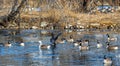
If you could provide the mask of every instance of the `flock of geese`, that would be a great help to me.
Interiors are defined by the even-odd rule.
[[[79,47],[79,50],[82,51],[86,51],[90,49],[89,40],[83,40],[85,41],[79,40],[74,41],[76,40],[74,40],[72,34],[69,39],[63,38],[60,39],[62,40],[56,41],[58,38],[62,33],[61,32],[59,33],[55,36],[52,32],[52,36],[50,40],[51,44],[43,44],[41,40],[37,42],[39,43],[39,49],[52,49],[56,47],[56,44],[64,44],[66,42],[71,42],[74,46],[75,47]],[[110,35],[108,34],[106,34],[107,38],[106,47],[107,50],[114,50],[114,51],[119,49],[119,46],[115,45],[110,45],[110,42],[113,41],[117,41],[117,38],[115,37],[110,37]],[[112,62],[111,58],[108,58],[104,57],[104,62],[103,60],[104,64],[109,65],[111,65],[113,61]],[[0,46],[11,47],[12,45],[8,40],[8,43],[2,44],[4,43],[0,43]],[[99,49],[103,47],[103,44],[99,42],[101,41],[97,40],[97,44],[96,48]],[[26,43],[22,42],[18,45],[23,46],[25,46],[25,44]]]

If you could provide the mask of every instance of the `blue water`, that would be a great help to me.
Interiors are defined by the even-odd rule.
[[[103,62],[104,58],[104,56],[110,57],[113,61],[113,65],[116,66],[120,66],[120,49],[115,51],[107,51],[105,47],[106,47],[105,41],[106,43],[107,39],[107,38],[105,34],[108,33],[113,37],[117,37],[118,40],[116,41],[112,41],[111,43],[112,45],[116,45],[120,46],[120,36],[119,32],[105,31],[99,31],[101,30],[93,31],[89,31],[85,30],[83,31],[69,32],[63,31],[61,36],[59,37],[67,38],[71,35],[73,35],[75,40],[80,39],[84,40],[85,39],[91,40],[90,41],[90,50],[86,51],[81,51],[77,48],[79,47],[74,47],[72,43],[67,42],[63,44],[57,44],[56,48],[52,50],[52,49],[47,50],[43,50],[39,49],[39,44],[37,41],[41,40],[44,44],[50,44],[50,40],[51,36],[49,34],[50,32],[54,32],[49,30],[47,35],[41,34],[41,30],[21,30],[18,34],[14,35],[9,33],[17,30],[1,30],[0,32],[1,40],[1,44],[2,42],[6,42],[9,41],[5,38],[7,37],[11,37],[8,39],[11,40],[12,46],[13,47],[5,47],[1,46],[0,49],[0,66],[104,66]],[[96,40],[98,40],[104,45],[102,48],[98,49],[96,48],[96,44],[97,44]],[[19,39],[16,38],[24,39],[23,40],[25,44],[25,47],[19,46]],[[55,31],[55,32],[56,33],[60,32],[59,31]]]

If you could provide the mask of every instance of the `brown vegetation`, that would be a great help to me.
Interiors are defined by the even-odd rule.
[[[116,13],[108,13],[106,14],[97,12],[97,11],[93,14],[89,14],[89,12],[92,12],[88,10],[96,6],[100,3],[102,4],[102,0],[99,0],[99,3],[94,0],[89,1],[85,0],[78,1],[78,0],[73,1],[69,0],[60,0],[51,2],[51,0],[47,1],[45,1],[39,0],[41,1],[33,0],[28,0],[30,1],[24,0],[20,0],[16,1],[16,0],[11,3],[15,3],[10,7],[12,7],[11,11],[7,14],[2,16],[0,19],[0,23],[2,26],[6,26],[6,28],[10,28],[8,27],[15,28],[31,28],[32,26],[36,26],[40,28],[43,28],[40,26],[42,22],[46,22],[49,24],[43,29],[47,29],[52,26],[52,27],[57,28],[63,29],[67,26],[70,26],[76,28],[76,26],[79,26],[81,29],[81,26],[85,28],[116,28],[116,26],[119,26],[119,13],[115,12]],[[38,8],[39,6],[40,10],[41,11],[36,11],[32,8]],[[112,1],[107,2],[111,5],[113,5],[114,4],[110,3]],[[88,11],[87,13],[83,13],[82,11],[86,11],[84,12]],[[20,4],[15,4],[18,3]],[[82,9],[83,7],[83,10]]]

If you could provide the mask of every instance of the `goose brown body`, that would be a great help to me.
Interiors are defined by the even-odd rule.
[[[110,45],[109,41],[108,43],[107,41],[107,47],[106,48],[110,51],[114,50],[118,50],[120,48],[116,45]]]

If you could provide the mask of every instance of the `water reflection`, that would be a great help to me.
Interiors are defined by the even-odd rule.
[[[50,44],[51,33],[50,35],[50,33],[54,32],[55,34],[60,32],[58,30],[54,31],[46,30],[19,30],[21,31],[13,30],[0,30],[0,42],[3,43],[8,42],[6,41],[11,41],[12,45],[12,47],[8,47],[0,46],[0,57],[1,61],[0,62],[0,66],[106,66],[103,64],[104,56],[105,56],[112,59],[113,63],[114,66],[119,66],[120,64],[120,53],[119,49],[115,51],[108,51],[106,48],[107,44],[106,46],[107,37],[106,34],[109,33],[111,37],[117,37],[117,41],[111,41],[110,44],[112,45],[116,45],[120,46],[120,40],[119,42],[120,37],[119,32],[115,31],[117,32],[108,31],[108,30],[100,32],[102,31],[100,30],[93,31],[85,30],[78,30],[74,32],[67,30],[68,31],[63,31],[61,36],[57,38],[59,39],[58,40],[62,38],[70,39],[68,38],[70,37],[68,36],[73,35],[74,40],[89,40],[90,48],[88,51],[81,51],[77,48],[79,47],[74,47],[73,43],[71,42],[67,42],[63,44],[58,43],[56,46],[56,48],[52,49],[44,50],[39,48],[39,44],[38,41],[40,40],[45,44]],[[97,47],[97,40],[99,40],[102,45],[103,43],[103,48],[102,46],[99,50]],[[19,44],[21,41],[25,43],[25,46],[20,46]]]

